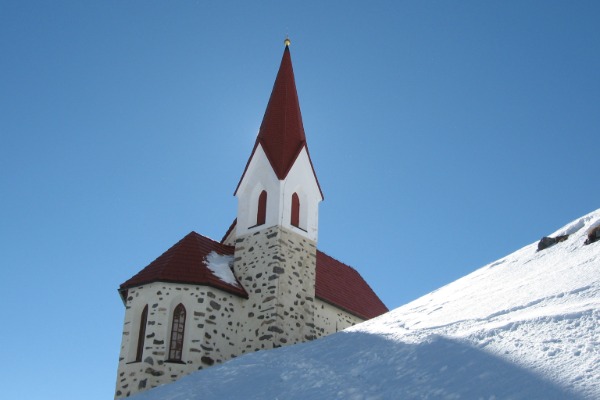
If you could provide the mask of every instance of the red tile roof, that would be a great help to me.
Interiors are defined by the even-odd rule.
[[[244,289],[227,283],[216,277],[206,265],[205,258],[212,250],[222,255],[234,255],[234,247],[225,245],[193,232],[191,232],[142,270],[121,285],[119,289],[122,293],[130,288],[153,282],[167,282],[205,285],[221,289],[230,293],[247,298],[248,294]],[[369,319],[387,312],[387,308],[360,275],[357,271],[320,251],[317,251],[316,284],[316,297],[324,301],[364,319]]]
[[[259,144],[261,145],[271,165],[279,180],[285,179],[289,171],[303,148],[308,151],[296,87],[289,47],[286,45],[280,66],[255,144],[243,174],[238,184],[238,188],[247,170],[251,160]],[[315,181],[319,184],[315,173]],[[309,158],[312,168],[312,162],[309,154]]]
[[[240,283],[239,287],[227,283],[216,277],[206,265],[206,256],[213,251],[221,255],[233,255],[234,247],[225,245],[193,232],[191,232],[142,270],[124,283],[120,285],[120,291],[133,287],[153,282],[165,282],[208,285],[243,297],[249,297]]]
[[[316,297],[345,310],[363,319],[370,319],[390,311],[388,309],[358,272],[351,267],[337,260],[318,250],[317,255],[316,282]]]

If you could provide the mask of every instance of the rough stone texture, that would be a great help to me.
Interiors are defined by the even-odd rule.
[[[243,325],[241,333],[245,340],[242,352],[248,352],[311,340],[316,337],[314,322],[314,306],[316,263],[316,243],[279,225],[236,238],[234,270],[238,279],[242,282],[250,297],[244,304],[245,315],[252,313],[253,317],[247,319]]]
[[[234,273],[249,294],[249,298],[245,299],[207,286],[157,282],[129,289],[128,293],[117,379],[115,398],[123,398],[177,379],[192,372],[218,364],[242,354],[306,341],[339,331],[363,320],[315,297],[316,259],[316,243],[284,227],[271,227],[236,239]],[[186,307],[186,317],[182,363],[167,362],[174,308],[181,303]],[[145,305],[149,305],[142,362],[135,362],[141,315]]]
[[[237,353],[239,311],[243,299],[211,287],[157,282],[130,289],[126,305],[126,310],[119,363],[115,398],[127,397],[140,391],[173,381],[205,366],[201,359],[211,359],[218,363],[229,359]],[[186,316],[182,363],[167,362],[173,311],[180,302],[186,307]],[[148,316],[142,362],[135,362],[141,314],[145,304],[149,304]],[[197,300],[210,298],[211,302]],[[157,307],[151,306],[158,303]]]
[[[591,244],[600,240],[600,225],[596,227],[592,228],[588,233],[587,239],[585,240],[584,244],[587,245]]]
[[[538,247],[537,251],[540,251],[552,246],[557,243],[564,241],[568,239],[569,235],[561,235],[563,236],[551,237],[543,237],[538,243]]]
[[[364,321],[363,319],[317,298],[315,305],[315,323],[317,335],[319,337],[328,335],[337,332]]]

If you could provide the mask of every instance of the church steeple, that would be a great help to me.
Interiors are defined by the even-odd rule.
[[[289,46],[291,41],[286,37],[284,52],[271,94],[252,153],[248,161],[249,165],[260,143],[273,169],[279,180],[284,180],[295,161],[303,148],[308,151],[296,86]],[[244,175],[247,170],[247,164]]]
[[[286,45],[280,66],[258,135],[257,140],[262,146],[276,174],[280,180],[284,179],[300,151],[306,144],[306,140],[295,82],[289,47]]]
[[[316,241],[317,233],[317,215],[318,203],[324,199],[309,155],[296,87],[289,46],[291,42],[286,38],[284,51],[280,65],[253,150],[235,192],[239,200],[237,226],[238,234],[260,227],[267,227],[277,225],[299,228],[309,238]]]

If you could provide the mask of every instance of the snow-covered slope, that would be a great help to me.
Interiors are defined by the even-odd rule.
[[[549,236],[571,234],[567,240],[539,252],[535,243],[389,313],[340,333],[310,343],[251,354],[191,375],[175,383],[156,388],[134,397],[147,400],[218,399],[583,399],[600,399],[600,241],[584,247],[587,231],[600,223],[600,209],[575,221]]]

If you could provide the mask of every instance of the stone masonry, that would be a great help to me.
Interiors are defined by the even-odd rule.
[[[211,287],[157,282],[129,290],[126,302],[126,310],[115,397],[120,398],[175,380],[194,371],[225,361],[239,354],[238,335],[240,325],[241,298]],[[182,362],[167,362],[173,309],[179,304],[183,304],[186,310],[186,319]],[[135,361],[141,313],[148,304],[148,317],[144,341],[144,350],[141,362]]]
[[[243,352],[252,351],[312,340],[316,337],[314,318],[316,260],[316,246],[314,242],[280,226],[275,226],[236,239],[234,271],[238,279],[249,293],[249,299],[243,303],[247,319],[242,328],[242,340]]]
[[[217,364],[246,353],[307,341],[342,330],[364,320],[319,299],[315,299],[316,249],[314,242],[286,228],[275,226],[236,239],[234,273],[248,292],[248,300],[209,286],[155,282],[129,289],[125,301],[126,309],[116,388],[115,398],[122,398],[175,380],[194,371]],[[173,312],[179,303],[185,305],[186,317],[182,362],[168,362],[168,353]],[[148,316],[145,334],[143,358],[139,363],[135,361],[141,314],[148,304]]]

